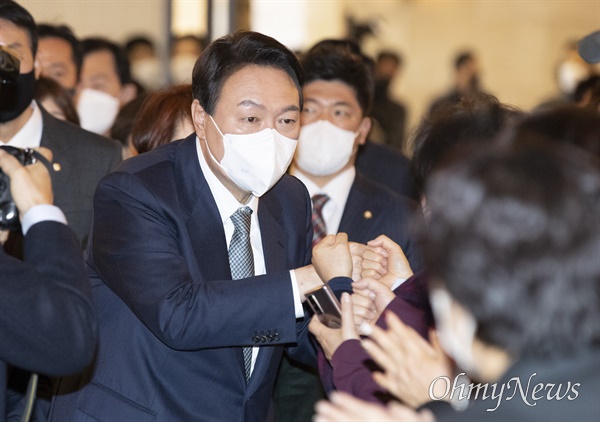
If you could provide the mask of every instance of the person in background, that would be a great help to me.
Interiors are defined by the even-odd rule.
[[[447,104],[457,104],[464,96],[476,95],[481,92],[481,73],[478,59],[474,52],[470,51],[465,51],[457,54],[454,60],[454,86],[448,93],[433,101],[429,108],[428,114],[433,114],[437,108],[445,106]]]
[[[108,136],[112,125],[120,109],[138,95],[138,90],[131,78],[129,63],[126,53],[122,47],[104,38],[88,38],[81,41],[83,58],[76,103],[82,128],[101,135]]]
[[[79,80],[82,58],[81,47],[79,41],[68,26],[62,25],[38,24],[37,29],[39,38],[38,53],[41,70],[41,76],[55,80],[73,97]]]
[[[332,40],[319,42],[303,56],[301,61],[305,74],[303,92],[305,103],[301,116],[301,129],[298,146],[290,173],[304,183],[312,199],[314,232],[313,245],[317,244],[325,235],[346,232],[350,241],[364,244],[384,233],[402,244],[407,257],[416,271],[421,267],[418,247],[410,233],[410,228],[420,211],[417,204],[373,182],[358,172],[354,165],[359,146],[365,142],[371,126],[369,115],[373,99],[374,85],[374,75],[371,67],[360,54],[356,54],[343,42]],[[319,375],[284,359],[280,368],[275,395],[275,417],[279,421],[310,420],[321,386]],[[388,288],[393,289],[403,281],[392,280]],[[326,389],[331,389],[331,383],[327,382]]]
[[[191,110],[191,106],[193,99],[191,85],[180,85],[149,94],[142,105],[132,129],[132,145],[138,154],[153,150],[159,146],[187,136],[194,131]]]
[[[379,139],[375,139],[375,133],[371,133],[371,139],[380,143],[386,144],[398,149],[399,151],[406,152],[405,143],[407,113],[406,106],[392,98],[390,94],[390,87],[394,80],[398,75],[402,67],[402,57],[397,53],[390,51],[382,51],[377,55],[375,71],[375,88],[373,105],[371,113],[374,120],[374,126],[380,134]]]
[[[0,115],[0,139],[1,143],[21,148],[44,146],[53,152],[53,172],[51,173],[55,202],[64,212],[71,227],[75,232],[81,243],[85,245],[92,218],[92,201],[95,189],[100,179],[114,168],[121,160],[120,146],[115,142],[93,134],[73,125],[54,118],[34,101],[35,87],[36,80],[41,72],[40,61],[36,59],[38,42],[36,25],[33,18],[27,10],[12,0],[0,2],[0,47],[13,46],[11,54],[20,60],[20,74],[12,97],[13,101],[6,101],[11,97],[3,87]],[[16,256],[20,247],[15,248]]]
[[[122,154],[124,160],[138,154],[132,143],[132,132],[135,121],[148,94],[141,94],[121,108],[111,128],[110,133],[111,138],[120,142],[122,147]]]
[[[194,65],[204,49],[205,43],[203,39],[197,36],[189,34],[189,35],[180,36],[173,39],[171,46],[171,81],[173,85],[187,84],[191,83],[191,76]]]
[[[132,77],[135,81],[139,83],[147,90],[153,91],[162,87],[165,85],[165,78],[162,64],[157,54],[155,45],[151,39],[145,36],[141,35],[130,38],[126,41],[125,46],[130,64]]]
[[[35,100],[51,115],[57,119],[67,121],[79,126],[79,118],[71,96],[68,91],[53,79],[40,76],[36,84]]]
[[[0,367],[0,421],[10,417],[19,419],[25,410],[13,406],[15,394],[7,389],[7,373],[16,368],[50,376],[66,375],[80,371],[92,360],[97,340],[96,316],[91,300],[90,288],[83,262],[79,241],[71,229],[67,226],[65,217],[60,208],[53,205],[53,194],[50,176],[45,166],[51,158],[51,151],[40,147],[36,163],[23,167],[16,158],[0,148],[0,172],[9,179],[1,188],[11,193],[20,216],[22,232],[25,238],[23,261],[7,255],[0,247]]]

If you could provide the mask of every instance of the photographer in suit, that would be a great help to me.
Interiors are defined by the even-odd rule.
[[[61,210],[52,204],[53,196],[49,174],[41,161],[23,168],[16,158],[0,148],[0,170],[10,178],[10,191],[19,212],[24,239],[24,260],[20,261],[8,255],[0,248],[0,421],[4,421],[7,416],[6,401],[7,365],[51,376],[65,375],[81,370],[92,358],[96,341],[96,325],[94,312],[90,299],[90,291],[77,238],[65,224],[66,220]],[[51,153],[46,149],[42,149],[45,157],[51,160]],[[0,198],[6,198],[6,191],[0,191]],[[8,184],[4,184],[4,189],[9,189]]]

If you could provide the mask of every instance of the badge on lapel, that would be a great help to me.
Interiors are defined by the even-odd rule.
[[[370,210],[366,210],[365,212],[364,210],[363,217],[366,221],[367,220],[371,219],[373,216],[372,212]]]

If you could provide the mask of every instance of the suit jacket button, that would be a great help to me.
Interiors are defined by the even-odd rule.
[[[264,343],[268,341],[267,336],[263,335],[262,337],[261,335],[261,342]]]
[[[261,339],[260,336],[254,336],[252,339],[253,343],[259,343]]]
[[[268,340],[269,342],[273,342],[274,338],[274,337],[272,334],[268,336]]]
[[[273,340],[275,341],[279,341],[280,339],[280,337],[278,333],[275,333],[273,336]]]

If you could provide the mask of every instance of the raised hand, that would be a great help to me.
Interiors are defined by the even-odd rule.
[[[346,233],[339,233],[336,235],[328,235],[313,248],[312,261],[315,270],[323,282],[327,282],[332,278],[341,276],[352,277],[353,262],[348,241],[348,237]]]
[[[407,405],[415,408],[431,400],[429,389],[432,381],[441,376],[452,378],[453,370],[452,362],[443,351],[435,331],[430,332],[431,345],[415,331],[403,323],[395,314],[388,312],[385,316],[388,326],[388,330],[383,330],[375,325],[369,339],[363,341],[362,345],[384,372],[373,373],[375,381]],[[444,391],[433,391],[433,396],[442,398]],[[444,383],[436,383],[435,386],[442,388]]]
[[[312,317],[308,327],[310,331],[317,339],[322,348],[327,359],[330,360],[333,355],[342,342],[351,339],[358,339],[359,336],[354,323],[353,306],[349,293],[343,293],[341,299],[342,325],[340,329],[330,328],[320,322],[316,315]]]

